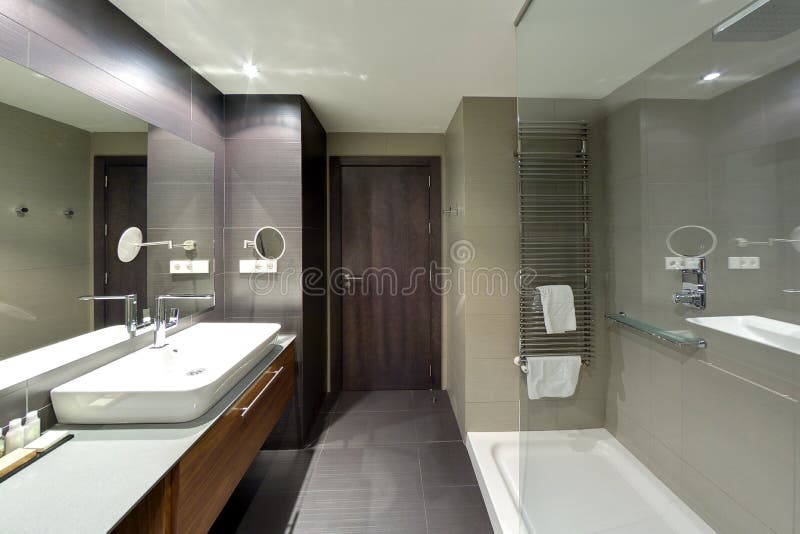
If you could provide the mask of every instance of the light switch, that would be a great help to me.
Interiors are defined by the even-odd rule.
[[[209,260],[170,260],[170,274],[207,274],[210,272],[209,265]]]
[[[699,263],[699,258],[687,257],[665,257],[665,270],[699,269],[700,261]]]
[[[277,273],[277,260],[260,259],[258,260],[240,260],[240,266],[239,273]]]
[[[760,269],[760,257],[728,257],[728,268],[731,270],[753,270]]]

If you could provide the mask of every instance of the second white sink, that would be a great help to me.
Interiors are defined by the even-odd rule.
[[[765,345],[797,354],[800,354],[800,325],[780,321],[754,315],[740,316],[701,317],[686,319],[688,322],[709,328]]]
[[[273,323],[201,323],[169,337],[167,346],[160,349],[144,348],[55,388],[50,392],[58,422],[80,424],[147,423],[176,423],[190,421],[202,415],[218,401],[264,357],[272,346],[281,326]]]

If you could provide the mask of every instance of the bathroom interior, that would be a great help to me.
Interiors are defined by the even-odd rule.
[[[800,2],[793,0],[321,0],[291,3],[274,0],[0,0],[0,530],[17,533],[172,532],[257,533],[800,533]]]

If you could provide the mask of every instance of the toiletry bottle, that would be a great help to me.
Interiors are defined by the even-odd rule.
[[[38,412],[34,410],[27,413],[23,429],[24,446],[28,444],[40,436],[41,423],[38,416]]]
[[[9,453],[23,446],[23,431],[20,418],[10,420],[5,440],[6,444],[6,453]]]
[[[2,434],[2,429],[0,429],[0,457],[2,457],[5,453],[5,438]]]

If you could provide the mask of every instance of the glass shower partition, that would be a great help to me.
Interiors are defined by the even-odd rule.
[[[651,28],[652,38],[619,26],[621,47],[612,55],[610,40],[599,39],[590,50],[574,36],[598,35],[596,26],[605,13],[621,13],[623,2],[583,0],[535,0],[516,22],[520,191],[520,355],[529,359],[541,354],[580,354],[586,362],[573,397],[529,400],[525,375],[520,372],[519,532],[549,532],[540,518],[543,505],[553,506],[554,493],[545,446],[541,432],[604,429],[718,531],[733,531],[755,523],[777,531],[797,529],[794,494],[799,492],[800,414],[800,340],[800,303],[800,3],[788,0],[721,2],[698,5],[682,25],[666,23],[681,10],[646,2],[632,14],[638,26]],[[579,331],[571,337],[544,337],[534,287],[563,282],[574,286]],[[585,181],[564,172],[567,164],[543,153],[579,150],[570,165],[586,157]],[[751,443],[747,435],[770,436],[768,443]],[[573,226],[587,225],[589,238],[573,231]],[[577,248],[555,246],[572,237]],[[615,18],[610,17],[607,32],[615,32]],[[725,459],[708,451],[729,450]],[[657,50],[657,38],[671,45]]]

